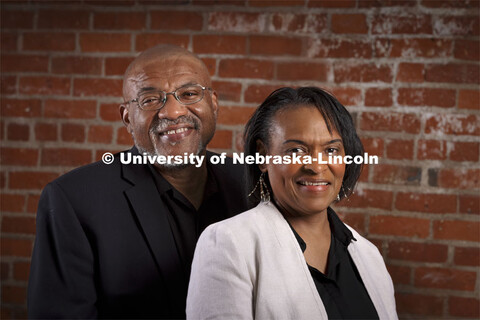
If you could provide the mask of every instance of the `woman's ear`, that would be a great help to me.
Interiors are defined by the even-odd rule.
[[[256,150],[260,155],[265,156],[267,155],[267,149],[265,145],[261,140],[257,140],[256,143]],[[267,170],[266,164],[263,163],[258,165],[260,170],[263,172],[266,172]]]

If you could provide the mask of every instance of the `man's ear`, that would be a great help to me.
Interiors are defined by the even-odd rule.
[[[119,107],[119,111],[123,122],[126,127],[128,132],[131,133],[130,130],[130,126],[129,111],[126,105],[125,104],[121,104]]]
[[[215,119],[217,119],[218,111],[218,96],[216,91],[214,90],[212,90],[211,98],[212,100],[212,106],[215,117]]]
[[[267,149],[265,145],[261,140],[257,140],[256,143],[256,150],[260,155],[265,156],[267,155]],[[266,164],[263,163],[258,165],[260,170],[263,172],[266,172],[267,170]]]

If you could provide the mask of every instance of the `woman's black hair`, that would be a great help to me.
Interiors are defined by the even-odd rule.
[[[278,111],[289,108],[294,108],[307,105],[317,108],[323,116],[329,132],[337,131],[342,138],[345,154],[354,157],[357,155],[363,155],[364,151],[363,146],[357,134],[351,115],[347,110],[338,100],[325,90],[315,87],[303,87],[295,88],[286,87],[278,89],[271,93],[261,105],[256,110],[246,125],[244,133],[244,156],[257,154],[257,141],[260,140],[269,149],[271,129],[274,117]],[[358,180],[362,170],[363,165],[353,163],[346,166],[343,182],[343,187],[340,191],[340,198],[348,197],[353,191],[355,185]],[[247,168],[247,190],[253,190],[260,177],[261,171],[257,165],[249,165]],[[251,202],[255,205],[260,201],[259,192],[258,187]],[[268,179],[265,180],[271,193],[272,191]]]

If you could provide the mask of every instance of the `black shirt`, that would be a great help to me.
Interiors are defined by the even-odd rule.
[[[346,249],[352,240],[356,241],[351,232],[343,223],[332,209],[328,208],[327,213],[331,231],[331,242],[327,262],[326,275],[315,268],[308,265],[308,267],[325,308],[329,319],[379,319],[377,312],[371,300],[355,265],[350,255]],[[307,245],[292,227],[295,236],[303,252],[305,252]]]
[[[209,161],[206,158],[207,164],[207,178],[204,195],[201,205],[198,210],[194,207],[186,197],[177,190],[166,180],[156,170],[153,166],[149,165],[153,175],[157,189],[162,200],[168,209],[168,219],[175,241],[178,253],[182,261],[187,279],[188,280],[190,276],[190,272],[197,240],[204,229],[211,224],[225,219],[229,217],[228,213],[229,211],[226,207],[224,199],[218,189],[218,185],[214,175],[211,170]]]

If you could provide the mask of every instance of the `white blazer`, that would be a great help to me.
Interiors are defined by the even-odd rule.
[[[302,251],[288,223],[272,203],[260,203],[258,206],[237,216],[209,226],[202,234],[197,244],[193,262],[188,294],[186,311],[188,319],[293,319],[297,320],[328,319],[326,311],[310,273]],[[395,305],[393,284],[378,249],[354,230],[350,229],[357,240],[348,245],[348,249],[375,307],[380,319],[398,319]]]

